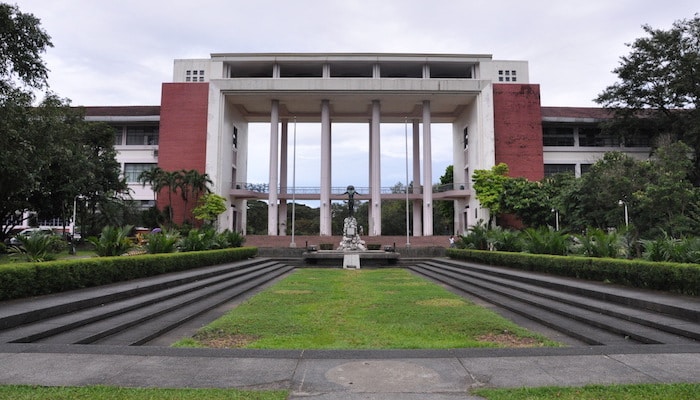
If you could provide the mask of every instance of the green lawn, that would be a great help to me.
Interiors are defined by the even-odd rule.
[[[596,385],[569,388],[553,387],[506,389],[480,389],[472,391],[472,394],[484,397],[489,400],[547,400],[551,399],[564,400],[695,400],[700,399],[700,384],[641,384],[637,385],[614,385],[610,386]]]
[[[181,340],[174,346],[183,347],[211,347],[277,349],[434,349],[484,347],[539,346],[555,346],[559,345],[542,336],[529,332],[489,310],[477,305],[403,269],[350,270],[305,268],[296,270],[293,274],[262,293],[256,295],[221,318],[200,330],[194,337]]]
[[[15,400],[152,400],[255,400],[283,400],[287,398],[288,391],[255,391],[231,389],[164,389],[142,388],[125,388],[100,386],[80,387],[45,387],[18,385],[0,386],[0,399]]]

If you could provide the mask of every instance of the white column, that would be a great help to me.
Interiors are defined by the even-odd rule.
[[[420,128],[418,119],[414,119],[412,122],[412,141],[413,145],[412,152],[413,166],[412,164],[413,182],[413,193],[418,194],[421,192],[420,188],[421,184],[420,167]],[[422,201],[418,199],[412,201],[413,223],[413,236],[422,236]]]
[[[281,126],[280,153],[279,180],[280,180],[280,194],[287,194],[288,178],[288,118],[283,118]],[[281,199],[279,203],[278,219],[279,225],[279,234],[282,236],[286,236],[287,232],[287,199]]]
[[[432,212],[433,208],[432,187],[432,168],[431,145],[431,113],[429,100],[424,100],[423,103],[423,189],[423,230],[424,236],[433,236],[433,219]]]
[[[371,117],[368,124],[368,139],[369,147],[368,174],[368,180],[370,188],[370,197],[371,195],[371,187],[373,166],[372,162],[373,158],[372,139],[372,122]],[[373,213],[372,200],[371,202],[371,198],[367,208],[368,216],[368,225],[366,233],[369,235],[373,230],[374,225],[372,217]]]
[[[380,129],[381,109],[379,100],[372,100],[372,115],[370,135],[371,168],[370,173],[371,200],[370,205],[371,209],[372,207],[370,229],[369,236],[381,236],[381,184],[380,173],[381,169],[380,160]]]
[[[330,202],[331,186],[331,128],[329,100],[322,100],[321,107],[321,168],[320,175],[321,179],[320,186],[320,199],[321,203],[320,208],[320,236],[329,236],[332,234],[331,225],[331,206]]]
[[[279,100],[272,100],[271,106],[270,125],[270,152],[269,165],[270,163],[269,176],[268,215],[268,235],[273,236],[277,236],[278,220],[278,196],[277,192],[278,178],[278,141],[279,119]]]

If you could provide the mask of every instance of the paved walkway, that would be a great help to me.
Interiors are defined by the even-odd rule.
[[[0,384],[23,384],[60,386],[105,385],[131,387],[165,387],[169,388],[206,387],[291,390],[290,399],[418,399],[439,400],[480,398],[469,394],[469,390],[476,387],[577,386],[590,384],[700,382],[700,345],[585,346],[561,348],[519,349],[393,350],[339,351],[293,351],[182,349],[151,346],[137,347],[115,346],[12,344],[1,344],[0,349]]]

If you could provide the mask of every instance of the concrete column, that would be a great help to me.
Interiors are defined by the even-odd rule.
[[[278,222],[278,195],[277,191],[278,179],[278,141],[279,119],[279,100],[272,100],[271,106],[270,125],[270,154],[269,165],[270,163],[269,176],[268,215],[268,235],[273,236],[277,236]]]
[[[372,122],[371,117],[368,123],[368,139],[369,147],[368,174],[368,180],[370,188],[371,189],[372,174],[373,168],[372,162],[373,158],[372,141]],[[372,219],[373,211],[372,203],[371,200],[367,207],[368,217],[368,225],[366,233],[369,235],[373,232],[373,228],[374,224]],[[369,194],[371,195],[371,191]]]
[[[431,144],[431,113],[429,100],[424,100],[423,103],[423,189],[423,232],[424,236],[433,236],[433,220],[432,211],[434,206],[432,195],[432,167]]]
[[[288,131],[289,119],[283,118],[281,126],[280,151],[280,164],[279,168],[280,190],[280,194],[287,194],[288,178]],[[287,200],[282,198],[279,202],[278,220],[279,224],[279,234],[282,236],[286,236],[287,232]]]
[[[332,234],[331,213],[331,204],[330,200],[331,190],[331,130],[330,109],[329,100],[322,100],[321,107],[321,168],[320,175],[321,179],[320,186],[320,236],[329,236]]]
[[[412,141],[413,145],[412,150],[412,157],[413,193],[417,194],[421,193],[420,159],[420,127],[418,118],[412,121]],[[413,236],[422,236],[422,201],[418,199],[412,201],[413,223]]]
[[[372,210],[371,214],[370,229],[369,236],[381,236],[381,184],[380,145],[380,136],[381,106],[379,100],[372,100],[372,115],[370,135],[370,147],[371,157],[370,181],[371,199],[370,206]]]

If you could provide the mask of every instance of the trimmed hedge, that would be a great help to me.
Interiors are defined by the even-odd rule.
[[[254,257],[257,253],[257,247],[242,247],[207,251],[129,256],[103,257],[67,260],[39,263],[19,263],[0,266],[0,300],[28,297],[102,285],[174,272],[237,261]]]
[[[639,260],[545,255],[537,254],[455,249],[447,249],[446,255],[451,258],[476,262],[491,265],[505,266],[523,270],[547,273],[557,275],[618,284],[633,287],[665,291],[696,296],[700,295],[700,265],[665,262],[654,262]]]

